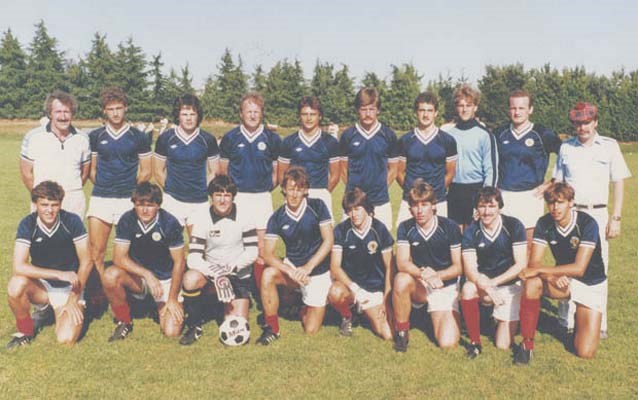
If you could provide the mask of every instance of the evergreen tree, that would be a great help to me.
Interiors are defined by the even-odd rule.
[[[420,81],[422,77],[418,73],[415,67],[410,64],[404,64],[402,67],[392,65],[392,76],[389,89],[382,105],[382,119],[395,129],[406,130],[414,127],[416,120],[413,108],[414,100],[420,92]]]
[[[326,122],[341,124],[349,124],[356,120],[356,114],[353,107],[354,101],[354,80],[350,77],[348,67],[342,64],[342,68],[335,73],[334,79],[326,98],[325,101],[329,106],[329,112],[325,114]]]
[[[26,69],[27,61],[27,56],[16,37],[12,33],[9,28],[4,34],[0,44],[0,89],[0,117],[5,118],[15,118],[24,116],[21,109],[27,99],[25,90],[25,86],[27,79]]]
[[[484,76],[479,80],[478,87],[481,92],[481,99],[479,107],[480,112],[478,113],[482,121],[492,130],[509,121],[508,111],[509,109],[509,94],[514,90],[519,89],[523,89],[529,79],[529,75],[524,69],[523,64],[514,64],[516,65],[498,66],[488,65]]]
[[[183,67],[181,68],[181,72],[179,77],[178,84],[181,90],[181,94],[195,94],[195,90],[192,84],[193,79],[188,63]]]
[[[127,93],[129,100],[129,108],[128,117],[133,121],[141,120],[145,121],[153,118],[153,106],[150,104],[147,78],[148,74],[146,57],[141,48],[133,43],[133,39],[129,37],[126,42],[118,44],[118,49],[115,55],[115,64],[114,83],[121,88]]]
[[[252,76],[252,90],[260,93],[264,93],[266,88],[267,77],[263,70],[262,65],[257,65],[254,72]]]
[[[283,60],[276,63],[268,74],[265,93],[266,105],[267,114],[271,122],[284,126],[292,127],[298,125],[297,107],[298,101],[306,92],[306,87],[302,67],[297,59],[293,64],[287,60]]]
[[[87,55],[84,63],[87,76],[87,81],[84,88],[80,88],[76,93],[78,99],[82,104],[82,116],[88,118],[99,118],[102,114],[99,96],[101,92],[104,88],[118,85],[120,83],[116,74],[117,67],[115,57],[108,45],[106,41],[106,36],[96,32],[93,38],[91,49]]]
[[[158,120],[169,115],[171,111],[170,104],[168,104],[167,85],[167,81],[162,72],[163,64],[161,52],[156,55],[152,56],[152,60],[150,64],[151,92],[151,100],[152,112],[154,116],[153,120]]]
[[[206,83],[204,94],[202,98],[209,109],[209,116],[231,122],[238,122],[238,103],[240,99],[248,90],[248,78],[242,69],[244,64],[239,56],[237,64],[233,61],[231,51],[227,48],[221,58],[215,78],[209,77]]]

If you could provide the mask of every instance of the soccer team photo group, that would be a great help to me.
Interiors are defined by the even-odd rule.
[[[250,92],[235,101],[241,124],[217,137],[201,128],[204,114],[198,97],[188,93],[175,98],[169,125],[157,135],[136,128],[126,116],[135,106],[120,87],[103,87],[100,98],[104,125],[84,131],[73,124],[78,105],[74,95],[56,89],[43,101],[47,119],[24,136],[19,156],[21,181],[31,197],[31,213],[9,223],[17,226],[6,299],[15,321],[15,333],[7,338],[6,351],[20,353],[50,330],[61,345],[81,344],[97,320],[114,320],[110,334],[100,339],[107,346],[120,346],[131,338],[153,334],[136,326],[136,309],[143,308],[174,346],[201,346],[204,335],[218,336],[222,346],[288,346],[294,335],[316,336],[322,329],[334,330],[334,340],[358,341],[366,334],[387,342],[382,358],[423,351],[410,340],[423,329],[413,325],[417,314],[428,321],[426,331],[435,346],[464,354],[470,364],[488,352],[508,352],[511,364],[533,366],[535,353],[546,351],[536,340],[543,308],[556,303],[558,317],[548,325],[565,352],[586,360],[597,357],[601,341],[619,332],[607,317],[609,292],[607,276],[618,279],[609,263],[609,241],[621,234],[624,180],[632,176],[616,140],[598,134],[599,108],[583,100],[570,105],[568,116],[576,135],[563,139],[550,128],[533,123],[534,94],[521,89],[510,92],[508,102],[509,123],[492,131],[476,116],[482,94],[469,84],[460,84],[453,93],[454,120],[437,127],[440,98],[435,93],[424,91],[413,100],[417,126],[399,135],[383,123],[382,99],[376,87],[361,87],[353,101],[358,122],[345,129],[323,121],[321,98],[306,95],[297,100],[298,130],[286,136],[263,121],[269,105],[258,92]],[[390,187],[396,182],[403,192],[399,201],[391,201]],[[281,320],[300,321],[301,331],[291,332]],[[83,188],[93,185],[88,199]]]

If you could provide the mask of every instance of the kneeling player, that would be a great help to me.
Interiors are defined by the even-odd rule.
[[[294,166],[290,168],[283,177],[282,186],[285,202],[269,219],[266,232],[264,252],[264,258],[268,267],[264,270],[261,281],[261,297],[265,318],[264,330],[256,344],[267,345],[280,337],[279,330],[278,313],[279,301],[278,286],[300,289],[305,306],[302,312],[302,322],[306,333],[315,334],[321,326],[324,318],[328,292],[331,285],[328,256],[333,245],[333,233],[330,213],[323,201],[319,199],[308,198],[309,180],[303,168]],[[286,249],[286,258],[282,260],[275,253],[278,236],[283,239]]]
[[[359,309],[365,313],[375,333],[387,340],[393,338],[388,319],[387,305],[392,283],[392,246],[394,241],[385,225],[373,216],[374,207],[365,193],[358,188],[344,194],[342,206],[349,218],[337,225],[334,231],[334,244],[331,255],[331,271],[335,280],[329,292],[329,301],[342,317],[340,329],[341,335],[352,336],[352,312],[349,306],[355,302]]]
[[[468,334],[471,342],[467,350],[467,356],[471,359],[476,358],[481,352],[479,300],[483,304],[495,306],[492,315],[497,322],[495,337],[495,346],[500,349],[509,349],[518,326],[521,286],[517,276],[527,266],[526,235],[524,226],[518,219],[501,214],[503,202],[499,189],[491,187],[483,187],[478,191],[474,204],[479,216],[479,221],[473,221],[465,231],[462,240],[462,255],[465,275],[467,280],[462,289],[461,298],[462,311]]]
[[[180,344],[189,345],[195,342],[203,334],[202,325],[204,312],[202,298],[202,289],[208,288],[214,291],[220,301],[225,304],[224,316],[235,315],[248,319],[252,264],[258,257],[257,236],[255,225],[242,220],[233,201],[238,189],[227,175],[219,175],[212,180],[208,186],[208,192],[211,198],[212,205],[207,213],[194,221],[188,256],[188,269],[183,278],[184,304],[187,313],[186,324],[188,329],[181,339]]]
[[[92,266],[87,235],[80,216],[60,209],[65,193],[60,185],[51,181],[43,181],[32,190],[31,198],[36,210],[19,223],[14,250],[13,263],[13,274],[9,280],[7,292],[9,305],[15,317],[18,331],[7,345],[8,348],[29,344],[35,336],[34,322],[29,313],[31,304],[42,310],[52,307],[55,315],[55,331],[58,342],[68,344],[74,344],[80,335],[84,317],[84,307],[83,290]]]
[[[462,272],[461,255],[461,234],[458,225],[450,219],[436,215],[436,195],[432,186],[426,183],[421,179],[417,179],[408,193],[408,202],[413,218],[406,220],[399,225],[397,233],[397,264],[399,272],[394,281],[393,302],[396,324],[395,351],[406,352],[408,343],[409,319],[412,304],[428,303],[428,311],[431,315],[434,335],[440,347],[445,348],[455,347],[460,338],[458,298],[459,292],[458,279]]]
[[[105,293],[110,302],[117,325],[109,341],[125,339],[133,328],[127,296],[127,292],[137,299],[142,300],[150,293],[157,304],[161,331],[167,337],[176,337],[181,333],[183,320],[183,308],[178,299],[184,270],[183,229],[178,220],[168,212],[160,208],[162,201],[162,192],[157,185],[145,182],[136,186],[131,199],[135,207],[123,214],[117,226],[113,254],[114,265],[105,270],[103,282]]]
[[[594,357],[599,343],[601,320],[606,301],[606,276],[601,255],[601,242],[596,221],[586,213],[573,209],[574,189],[565,183],[556,183],[545,191],[544,197],[550,212],[539,219],[534,230],[532,250],[529,267],[521,272],[520,276],[524,281],[524,291],[520,309],[522,344],[515,350],[514,360],[515,364],[528,364],[531,358],[540,310],[540,300],[543,295],[556,299],[572,299],[576,304],[574,350],[579,357],[590,359]],[[545,249],[549,246],[557,266],[548,266],[543,263]]]

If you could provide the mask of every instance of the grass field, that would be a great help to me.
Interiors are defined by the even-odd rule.
[[[638,398],[638,289],[637,246],[638,212],[634,202],[638,194],[636,178],[626,180],[622,235],[611,244],[609,315],[610,338],[602,342],[595,360],[585,362],[565,351],[561,343],[549,333],[540,333],[537,338],[535,358],[529,367],[516,367],[512,365],[510,352],[499,351],[484,337],[484,353],[476,361],[466,361],[461,347],[450,351],[440,351],[419,326],[412,328],[409,352],[396,355],[390,342],[383,342],[366,329],[357,327],[352,338],[338,337],[338,327],[328,324],[314,337],[305,337],[298,321],[282,321],[282,339],[268,347],[257,347],[253,343],[259,332],[256,322],[257,310],[251,310],[252,342],[242,348],[224,348],[217,339],[217,324],[213,322],[204,325],[205,335],[192,347],[182,347],[174,340],[163,338],[151,318],[136,320],[134,334],[122,343],[106,343],[113,327],[109,310],[101,319],[93,321],[84,339],[73,347],[57,346],[52,328],[46,328],[30,346],[7,352],[3,346],[15,329],[12,314],[3,300],[0,310],[0,399],[43,398],[310,398],[523,398],[565,399]],[[16,228],[19,221],[28,211],[28,195],[19,179],[18,158],[22,136],[30,123],[0,124],[0,147],[4,148],[0,162],[0,205],[0,292],[5,299],[7,281],[11,273],[11,259]],[[622,150],[635,177],[638,172],[638,145],[625,145]],[[398,186],[392,185],[392,196],[396,214],[399,199]]]

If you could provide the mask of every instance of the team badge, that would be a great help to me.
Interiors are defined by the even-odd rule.
[[[371,241],[367,244],[367,248],[370,254],[374,254],[377,251],[378,247],[378,243],[375,241]]]
[[[529,138],[525,140],[525,145],[528,147],[532,147],[534,144],[534,140],[531,138]]]
[[[572,248],[572,249],[576,249],[578,246],[580,242],[580,240],[578,237],[574,236],[572,236],[570,240],[570,244]]]
[[[263,142],[259,142],[257,146],[258,149],[262,151],[264,151],[266,148],[266,144]]]
[[[161,240],[162,238],[161,234],[158,232],[154,232],[152,235],[152,239],[157,242]]]
[[[214,237],[220,237],[221,235],[221,230],[219,229],[213,229],[209,231],[209,236]]]

